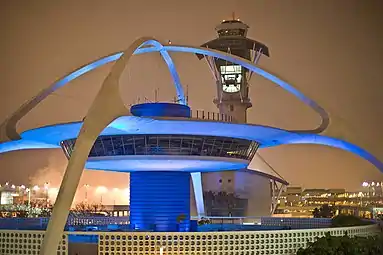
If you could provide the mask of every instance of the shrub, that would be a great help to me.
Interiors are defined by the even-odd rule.
[[[351,237],[347,236],[337,237],[332,236],[328,234],[325,236],[312,243],[309,243],[308,247],[304,249],[302,248],[298,250],[297,255],[383,255],[383,234],[367,237]]]
[[[332,219],[331,226],[334,227],[347,227],[365,225],[370,224],[370,222],[366,221],[363,220],[358,217],[351,215],[338,215]]]

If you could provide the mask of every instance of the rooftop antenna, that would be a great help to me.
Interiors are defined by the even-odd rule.
[[[155,93],[154,98],[155,96],[154,100],[157,104],[158,100],[158,88],[156,88],[154,92]]]
[[[189,86],[187,84],[186,86],[186,105],[188,105],[189,99],[189,88],[188,90]]]
[[[235,11],[233,11],[232,14],[232,20],[235,20]]]
[[[146,97],[144,97],[144,102],[147,103],[152,103],[152,101]]]

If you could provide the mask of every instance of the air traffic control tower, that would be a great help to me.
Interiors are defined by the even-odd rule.
[[[205,57],[208,63],[216,82],[217,88],[217,94],[214,102],[221,113],[233,116],[237,122],[243,123],[247,123],[247,109],[252,106],[249,96],[249,82],[252,76],[252,72],[242,66],[220,59],[216,59],[212,57]],[[238,56],[257,64],[262,55],[269,57],[269,50],[267,46],[257,41],[247,38],[247,34],[249,26],[233,16],[232,20],[223,20],[216,28],[218,38],[205,43],[202,46]]]
[[[270,179],[251,173],[228,171],[212,173],[205,173],[203,177],[205,193],[213,192],[218,193],[222,191],[238,196],[237,204],[243,205],[232,212],[227,211],[211,210],[214,217],[217,212],[221,216],[227,216],[231,215],[238,216],[249,216],[266,215],[270,213],[271,195],[273,189],[270,185]],[[197,55],[200,59],[204,59],[208,64],[216,83],[216,96],[213,101],[221,114],[230,115],[238,123],[247,123],[247,109],[252,107],[251,99],[249,95],[249,83],[253,73],[240,65],[223,60],[208,56]],[[216,26],[216,30],[218,37],[201,45],[203,47],[216,50],[241,57],[250,61],[255,65],[259,62],[261,56],[265,56],[269,57],[269,48],[264,44],[247,37],[249,26],[236,17],[234,13],[230,20],[223,20],[220,24]],[[206,203],[210,202],[206,199]]]

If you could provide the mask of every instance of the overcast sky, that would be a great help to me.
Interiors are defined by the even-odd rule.
[[[270,48],[271,58],[261,58],[260,66],[280,76],[316,100],[336,118],[343,120],[379,158],[383,161],[383,86],[383,30],[382,1],[366,0],[308,1],[302,0],[196,1],[142,1],[60,0],[18,1],[2,0],[0,4],[0,120],[4,119],[25,101],[63,75],[86,63],[113,52],[125,49],[135,39],[142,36],[152,36],[164,41],[171,40],[176,44],[199,45],[216,37],[214,28],[221,20],[230,18],[232,11],[251,27],[248,36],[265,44]],[[383,179],[383,175],[369,163],[347,152],[316,145],[288,145],[259,152],[291,184],[311,187],[359,189],[362,180]],[[107,65],[78,79],[55,93],[21,120],[18,127],[19,131],[59,122],[75,121],[82,119],[111,66]],[[319,119],[313,111],[282,89],[259,77],[252,77],[250,92],[253,106],[248,113],[248,122],[294,129],[311,128],[318,124]],[[40,183],[49,181],[57,185],[67,162],[61,150],[16,152],[0,155],[0,182],[10,181],[17,184],[25,183],[37,175]],[[154,99],[154,88],[159,88],[159,98],[164,101],[172,100],[175,92],[168,71],[158,54],[149,54],[134,58],[124,74],[123,96],[127,105],[140,98]],[[191,54],[173,54],[184,86],[189,86],[189,99],[192,109],[217,110],[212,102],[215,86],[207,65]],[[86,171],[81,183],[125,187],[128,175]]]

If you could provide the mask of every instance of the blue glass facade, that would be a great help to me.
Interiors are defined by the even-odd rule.
[[[118,156],[127,155],[167,155],[200,156],[205,156],[231,158],[235,158],[247,160],[251,161],[259,146],[258,142],[242,139],[226,137],[210,136],[176,135],[112,135],[110,136],[99,136],[95,142],[88,157]],[[76,139],[71,139],[60,142],[67,157],[70,157],[73,150]]]
[[[153,171],[151,172],[132,172],[130,175],[130,222],[133,228],[138,230],[174,232],[175,231],[189,231],[190,227],[190,173],[171,171]]]

